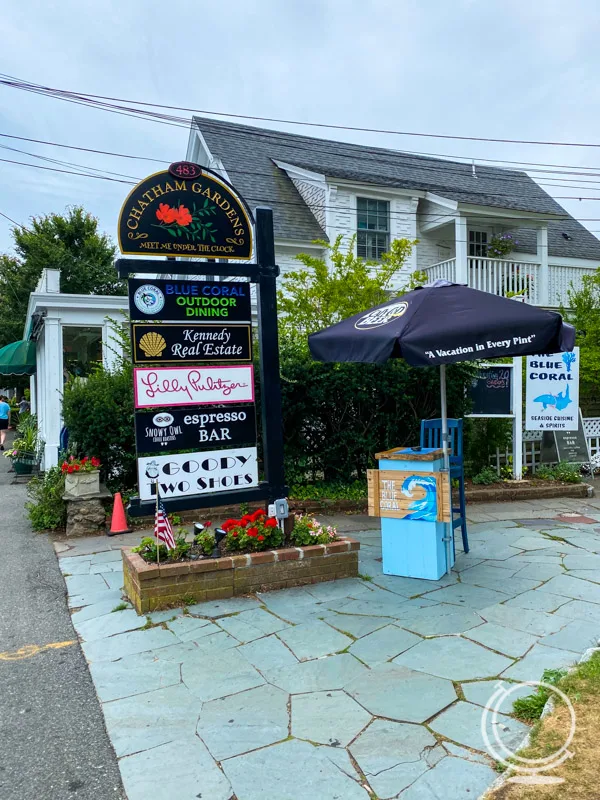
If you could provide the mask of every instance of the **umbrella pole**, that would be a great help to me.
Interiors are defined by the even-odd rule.
[[[452,522],[452,485],[449,474],[450,464],[449,460],[448,433],[447,397],[446,386],[446,364],[441,364],[440,369],[441,412],[442,428],[443,466],[448,473],[450,500],[450,523],[445,523],[445,535],[444,540],[446,544],[446,574],[450,574],[451,570]]]

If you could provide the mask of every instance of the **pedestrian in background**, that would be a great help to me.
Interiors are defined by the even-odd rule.
[[[19,405],[19,411],[20,415],[31,412],[30,411],[30,403],[24,395],[20,400]]]
[[[6,437],[6,433],[10,424],[10,416],[11,412],[10,405],[8,404],[6,396],[2,395],[0,397],[0,450],[4,450],[4,446]]]

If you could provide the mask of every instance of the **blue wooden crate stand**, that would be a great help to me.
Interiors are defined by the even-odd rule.
[[[424,448],[417,452],[409,448],[396,448],[377,455],[380,470],[369,470],[369,514],[381,517],[383,568],[383,574],[437,580],[447,572],[445,535],[452,536],[452,527],[448,524],[450,503],[448,473],[443,471],[443,455],[441,449]],[[454,562],[454,549],[451,545],[451,567]]]

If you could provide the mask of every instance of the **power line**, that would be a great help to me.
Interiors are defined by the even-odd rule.
[[[535,140],[513,139],[494,137],[482,137],[431,133],[415,131],[403,131],[342,125],[330,123],[309,122],[290,119],[266,117],[255,115],[248,115],[178,106],[85,93],[76,92],[71,90],[57,89],[39,84],[30,83],[11,76],[4,75],[4,79],[0,83],[11,87],[51,94],[57,96],[81,100],[98,100],[137,105],[215,116],[221,116],[265,122],[349,131],[375,133],[389,135],[424,137],[429,138],[516,144],[524,144],[542,146],[581,147],[600,148],[600,143],[587,143]]]
[[[125,109],[122,107],[109,107],[104,103],[95,103],[82,96],[81,99],[74,99],[76,95],[70,96],[66,96],[58,90],[45,89],[42,87],[38,90],[34,84],[14,84],[16,88],[20,88],[40,94],[45,94],[49,96],[84,105],[106,111],[110,111],[114,113],[124,113],[128,116],[134,116],[139,119],[147,119],[147,121],[160,122],[164,124],[176,124],[180,128],[182,125],[189,126],[189,120],[182,118],[170,117],[167,115],[160,115],[145,111],[141,109]],[[309,150],[309,148],[304,148],[297,143],[291,143],[288,141],[278,143],[282,146],[288,147],[297,150]],[[364,161],[367,157],[364,151],[364,146],[338,142],[335,145],[359,148],[363,151],[360,155]],[[430,154],[406,153],[387,150],[382,150],[387,154],[394,154],[396,157],[404,155],[425,155],[429,157]],[[511,175],[497,175],[489,176],[484,177],[507,181],[514,180]],[[269,135],[276,139],[278,134],[285,138],[287,134],[275,131],[269,131]],[[429,169],[437,170],[436,166],[431,167],[425,164],[419,164],[419,170]],[[95,151],[90,148],[79,148],[91,152],[96,152],[109,155],[106,151]],[[222,133],[221,135],[237,136],[242,137],[243,133]],[[480,194],[488,196],[495,194],[502,197],[501,193],[480,192]],[[118,157],[141,158],[141,157],[132,156],[121,154],[113,154]],[[469,167],[469,163],[456,163],[456,167]],[[557,199],[580,199],[579,197],[565,196]],[[450,162],[446,159],[445,171],[449,172]],[[386,162],[396,167],[401,166],[396,162]],[[499,160],[483,159],[478,160],[493,161],[500,163],[504,163]],[[384,163],[381,158],[377,158],[376,163],[380,164]],[[146,159],[161,163],[168,163],[162,162],[158,159]],[[546,178],[546,180],[553,180],[557,181],[562,179],[556,178]],[[534,162],[503,162],[506,163],[536,163]],[[13,85],[13,83],[4,81],[0,82],[9,85]],[[114,111],[115,108],[122,108],[122,111]],[[177,121],[176,123],[168,122],[169,119]],[[539,170],[538,172],[547,173],[547,170]],[[561,171],[556,174],[569,174]],[[568,188],[584,188],[582,187],[574,186]],[[469,193],[478,193],[475,189]],[[248,174],[254,174],[258,175],[261,173],[252,173],[248,172]],[[552,186],[553,184],[537,184]],[[465,175],[464,171],[457,174]],[[144,114],[151,116],[149,118],[144,116]],[[347,154],[354,156],[357,153]],[[578,173],[586,175],[590,173]],[[242,172],[238,170],[231,170],[233,171]],[[594,168],[584,168],[588,170]],[[89,97],[95,97],[93,94]],[[310,137],[301,137],[305,139]],[[552,165],[556,167],[561,165]],[[521,181],[518,178],[516,182]],[[374,160],[373,158],[368,160]],[[267,173],[262,174],[267,175]]]
[[[18,223],[10,217],[4,213],[0,211],[0,215],[13,224],[18,227],[25,227]]]

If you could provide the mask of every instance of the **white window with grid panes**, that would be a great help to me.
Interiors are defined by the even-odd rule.
[[[384,252],[389,251],[390,207],[388,201],[357,197],[357,253],[358,257],[370,260],[379,260]]]
[[[469,256],[474,257],[487,257],[487,251],[488,235],[486,231],[469,230]]]

